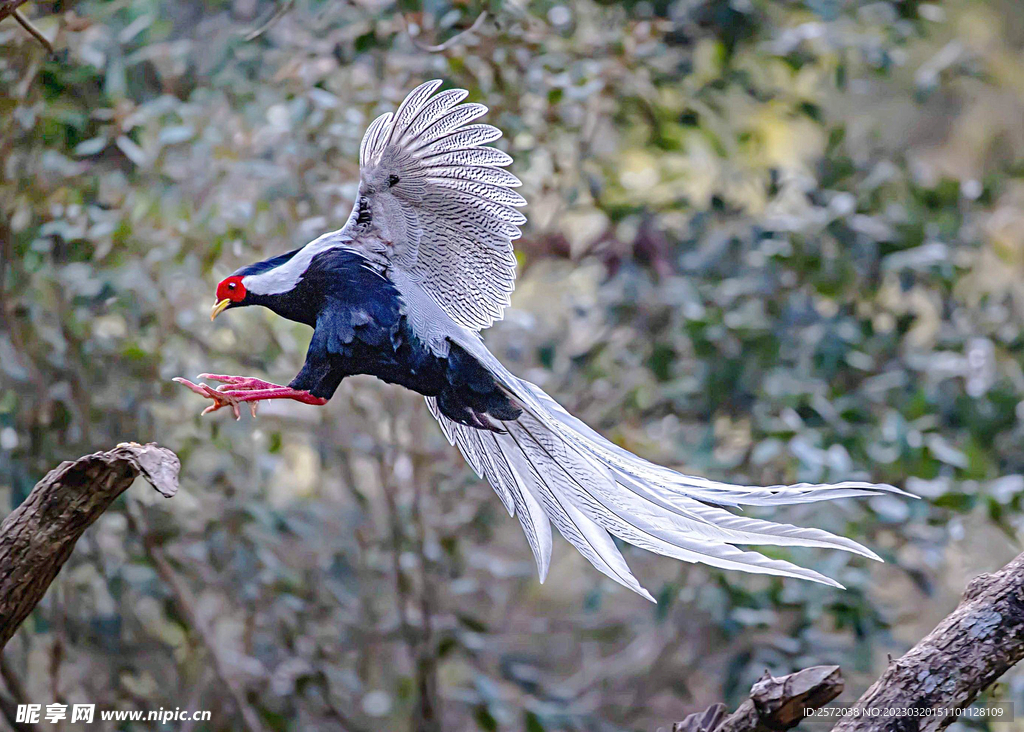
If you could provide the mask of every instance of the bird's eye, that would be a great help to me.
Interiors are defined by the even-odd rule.
[[[228,284],[228,289],[232,290],[236,289],[236,283],[232,282]]]

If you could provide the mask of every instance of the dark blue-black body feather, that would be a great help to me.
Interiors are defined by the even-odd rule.
[[[495,429],[495,422],[515,420],[522,413],[488,371],[476,359],[458,345],[449,342],[448,355],[438,357],[413,330],[397,287],[386,277],[374,269],[358,253],[338,247],[315,256],[299,282],[289,291],[272,295],[248,294],[243,304],[264,305],[283,317],[315,327],[303,368],[289,386],[329,400],[344,377],[364,373],[436,398],[441,412],[458,423],[480,428]],[[265,272],[295,255],[290,253],[241,269],[235,274],[244,275]]]

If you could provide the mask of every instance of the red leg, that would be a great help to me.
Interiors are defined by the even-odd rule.
[[[214,402],[201,413],[204,415],[227,406],[231,407],[236,419],[240,418],[239,403],[248,402],[253,416],[256,416],[256,406],[259,401],[266,399],[290,399],[312,405],[322,405],[327,403],[326,399],[314,396],[308,392],[274,384],[250,377],[202,374],[198,377],[223,382],[221,386],[214,388],[204,383],[197,384],[179,377],[173,380],[185,386],[195,393],[210,399]]]

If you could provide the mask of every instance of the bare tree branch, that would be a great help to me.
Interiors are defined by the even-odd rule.
[[[16,21],[28,32],[34,37],[47,49],[50,54],[54,53],[54,49],[48,38],[27,18],[19,11],[19,7],[24,4],[28,0],[0,0],[0,22],[9,16],[13,16]]]
[[[1024,553],[995,573],[980,575],[970,582],[957,608],[937,625],[935,629],[898,660],[891,660],[885,672],[840,719],[832,732],[884,732],[911,728],[920,732],[935,732],[957,720],[955,712],[967,707],[984,691],[1024,657]],[[838,667],[815,667],[776,679],[767,675],[753,687],[751,697],[727,718],[722,704],[691,715],[673,727],[673,732],[767,732],[787,729],[796,725],[808,710],[821,707],[840,693],[843,685]]]
[[[418,48],[424,51],[437,53],[442,52],[451,48],[461,42],[469,35],[476,31],[481,27],[488,17],[488,13],[484,10],[475,20],[470,27],[456,34],[441,44],[431,45],[423,43],[409,33],[409,24],[403,13],[399,13],[402,22],[413,43]]]
[[[8,664],[5,657],[0,656],[0,676],[8,694],[0,694],[0,710],[11,729],[15,732],[39,732],[39,727],[33,724],[17,721],[17,705],[27,703],[27,697],[20,680]]]
[[[51,54],[54,53],[54,47],[48,38],[27,18],[17,9],[13,9],[11,12],[12,17],[31,35],[37,39]]]
[[[838,666],[816,666],[777,678],[767,673],[752,687],[750,697],[740,705],[733,714],[725,716],[725,706],[720,704],[714,705],[703,712],[692,714],[673,726],[673,732],[781,732],[796,726],[804,718],[807,710],[821,707],[839,695],[845,686]]]
[[[24,4],[28,0],[0,0],[0,21],[13,14],[20,6]]]
[[[971,704],[978,695],[1024,657],[1024,553],[995,573],[979,575],[970,582],[957,608],[936,626],[933,631],[899,659],[890,661],[888,668],[855,704],[861,711],[883,709],[916,710],[959,710]],[[862,715],[846,717],[835,726],[834,732],[887,730],[902,720],[881,716]],[[939,730],[956,720],[956,716],[922,714],[910,720],[918,730]]]
[[[274,25],[295,6],[295,0],[284,0],[275,10],[271,15],[268,20],[255,29],[245,34],[244,41],[252,41],[262,35]]]
[[[112,450],[83,457],[73,462],[65,462],[49,473],[36,485],[23,503],[5,518],[0,528],[0,649],[4,647],[16,630],[40,600],[68,558],[81,535],[138,476],[143,475],[163,496],[172,497],[177,489],[177,478],[180,464],[174,452],[152,444],[144,446],[134,443],[124,443]]]

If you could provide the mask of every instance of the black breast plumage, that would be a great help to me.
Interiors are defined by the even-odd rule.
[[[315,326],[304,366],[289,386],[329,399],[345,376],[365,373],[436,398],[442,413],[459,423],[481,428],[495,429],[494,421],[515,420],[521,413],[487,370],[459,345],[450,342],[447,356],[438,356],[417,336],[405,314],[401,296],[394,284],[354,251],[338,247],[316,255],[299,283],[290,292],[260,297],[253,304],[265,305],[284,317]]]

